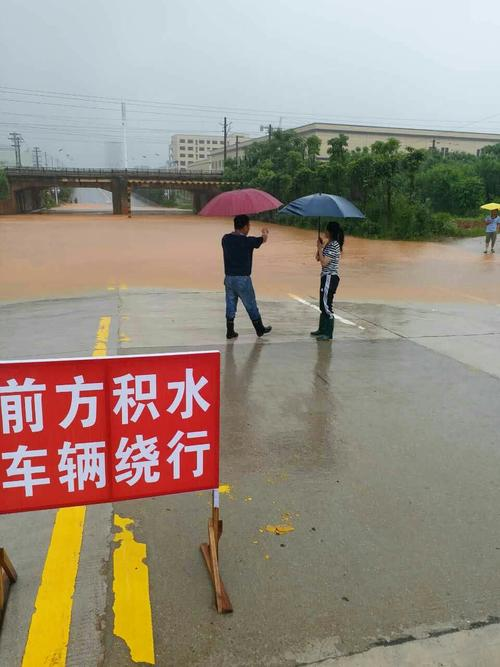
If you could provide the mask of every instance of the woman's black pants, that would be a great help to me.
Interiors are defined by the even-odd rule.
[[[321,312],[331,319],[334,318],[332,304],[339,282],[339,275],[326,274],[321,276],[320,296],[320,306]]]

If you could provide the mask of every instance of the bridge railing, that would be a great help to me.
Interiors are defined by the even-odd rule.
[[[167,168],[159,169],[112,169],[90,168],[15,167],[8,167],[4,169],[7,176],[18,177],[59,177],[66,176],[70,178],[120,178],[132,179],[136,178],[153,179],[156,177],[159,179],[196,180],[221,180],[223,177],[223,172],[190,172]]]

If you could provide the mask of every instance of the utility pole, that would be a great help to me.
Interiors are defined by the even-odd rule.
[[[124,168],[126,171],[128,168],[128,154],[127,139],[126,116],[126,107],[125,102],[122,101],[121,105],[122,127],[123,156]]]
[[[20,147],[24,140],[20,134],[16,132],[11,132],[9,135],[9,139],[11,140],[11,144],[14,149],[15,153],[16,167],[22,167],[21,160],[21,156]]]
[[[235,136],[235,157],[237,164],[239,160],[239,142],[240,138],[241,138],[245,139],[245,135],[241,136],[237,134]],[[244,150],[243,148],[243,155],[245,155]]]
[[[224,150],[223,154],[224,164],[225,164],[227,157],[227,146],[228,130],[228,126],[227,117],[224,117],[223,131],[224,135]]]
[[[44,158],[45,164],[45,168],[49,167],[48,166],[47,152],[44,152]]]
[[[40,167],[41,149],[37,146],[36,145],[33,149],[33,166],[37,168],[41,168]]]
[[[267,125],[260,125],[260,131],[262,132],[266,131],[268,136],[268,141],[271,141],[273,128],[271,123]]]

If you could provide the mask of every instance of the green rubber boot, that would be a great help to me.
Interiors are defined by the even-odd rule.
[[[323,334],[319,336],[317,336],[317,340],[323,341],[332,340],[333,336],[334,324],[334,319],[333,317],[331,318],[327,318],[326,324],[325,326],[325,330]]]
[[[325,330],[326,318],[324,314],[320,312],[319,324],[318,329],[315,331],[310,332],[310,335],[316,337],[325,334]]]

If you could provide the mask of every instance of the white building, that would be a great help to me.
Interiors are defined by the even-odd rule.
[[[223,138],[215,136],[187,134],[174,134],[171,138],[169,157],[171,166],[181,169],[186,169],[195,162],[206,159],[212,151],[223,147],[224,143]]]
[[[291,129],[304,138],[311,136],[317,136],[321,142],[319,160],[326,160],[328,156],[328,141],[344,133],[348,138],[348,146],[349,150],[371,146],[375,141],[380,140],[384,141],[390,138],[394,138],[400,141],[402,148],[411,147],[418,149],[424,149],[435,150],[443,154],[461,151],[475,155],[479,155],[485,146],[500,143],[500,134],[462,131],[437,130],[402,128],[322,123],[313,123]],[[190,166],[190,171],[201,171],[218,172],[223,171],[224,165],[223,149],[219,148],[206,159]],[[238,147],[238,157],[241,158],[248,147],[255,142],[268,140],[267,135],[252,139],[240,140]],[[236,146],[233,144],[227,147],[227,159],[235,159],[237,155]]]
[[[193,164],[209,160],[213,151],[221,151],[223,154],[224,146],[224,142],[223,137],[208,135],[174,134],[171,139],[169,157],[171,166],[180,169],[192,169]],[[233,147],[236,151],[236,144],[249,139],[248,136],[243,134],[228,134],[227,143],[227,149]],[[210,171],[205,165],[200,171]]]

